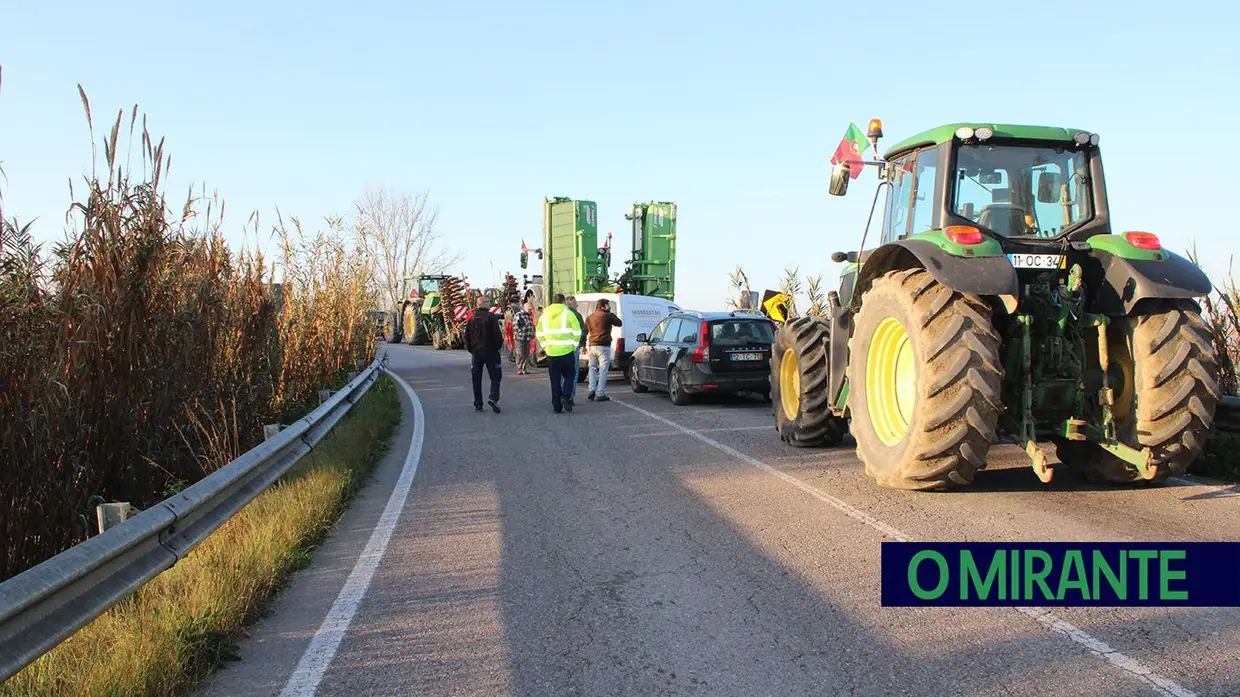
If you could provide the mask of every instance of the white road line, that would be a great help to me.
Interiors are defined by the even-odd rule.
[[[1229,493],[1239,491],[1240,487],[1234,484],[1229,484],[1222,481],[1191,474],[1169,477],[1167,481],[1181,486],[1202,487],[1214,490],[1221,493]]]
[[[1114,649],[1104,642],[1045,609],[1023,607],[1014,609],[1045,626],[1049,630],[1065,637],[1088,650],[1092,654],[1144,683],[1158,694],[1168,697],[1196,697],[1194,692],[1157,673],[1138,661]],[[686,434],[741,461],[778,478],[820,501],[824,502],[848,516],[875,529],[896,541],[911,541],[908,535],[840,499],[748,455],[671,420],[614,397],[613,401]]]
[[[417,395],[406,382],[386,367],[384,371],[402,387],[412,402],[414,413],[414,436],[400,475],[367,544],[340,592],[281,693],[281,697],[313,697],[331,663],[345,634],[367,591],[377,567],[384,555],[415,478],[424,441],[425,421],[423,408]]]

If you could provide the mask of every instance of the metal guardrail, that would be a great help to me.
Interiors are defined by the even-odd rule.
[[[1217,407],[1215,415],[1215,426],[1219,431],[1234,432],[1240,432],[1240,397],[1228,396],[1224,396]]]
[[[0,682],[4,681],[178,561],[292,467],[318,444],[377,380],[384,359],[378,359],[308,415],[180,493],[0,584]]]

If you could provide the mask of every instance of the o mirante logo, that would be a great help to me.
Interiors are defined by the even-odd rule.
[[[882,605],[891,606],[1240,606],[1240,543],[945,543],[883,542],[882,547]]]

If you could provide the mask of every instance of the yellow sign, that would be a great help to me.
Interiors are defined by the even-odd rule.
[[[785,313],[791,297],[787,294],[781,292],[771,295],[763,301],[762,306],[768,317],[777,322],[782,322],[786,321],[786,317]]]

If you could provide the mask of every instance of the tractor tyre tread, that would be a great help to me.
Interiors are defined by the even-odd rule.
[[[1170,477],[1185,474],[1195,459],[1200,456],[1213,427],[1215,411],[1222,395],[1218,380],[1219,372],[1210,331],[1197,308],[1180,305],[1168,307],[1132,318],[1130,327],[1135,375],[1135,443],[1129,442],[1132,447],[1149,448],[1156,469],[1152,480],[1143,480],[1134,466],[1099,448],[1082,461],[1084,478],[1094,483],[1115,484],[1142,482],[1160,485]]]
[[[772,360],[770,400],[775,404],[776,426],[782,441],[794,447],[813,447],[837,444],[847,432],[847,423],[830,412],[828,349],[830,330],[827,320],[811,317],[800,317],[784,323],[778,330]],[[781,404],[780,387],[780,363],[787,348],[793,348],[800,371],[800,409],[796,419],[788,419]]]
[[[866,298],[887,293],[908,309],[912,325],[905,328],[921,347],[917,380],[919,393],[908,436],[909,441],[898,463],[884,462],[861,446],[857,451],[868,472],[880,485],[895,489],[926,490],[946,489],[971,484],[977,471],[985,468],[988,450],[997,439],[996,430],[1003,407],[1001,394],[1002,376],[1000,353],[1001,339],[991,323],[991,308],[981,296],[955,291],[935,280],[924,268],[896,271],[877,278],[863,297],[860,312],[865,314]],[[855,332],[850,341],[850,390],[864,390],[864,350],[860,344],[866,338]],[[866,420],[862,433],[874,438],[867,414],[854,413],[853,420]]]

